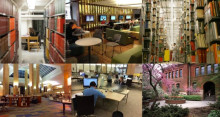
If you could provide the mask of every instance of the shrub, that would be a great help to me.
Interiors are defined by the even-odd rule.
[[[219,95],[217,101],[220,101],[220,97]]]
[[[217,103],[211,104],[209,105],[212,107],[218,109],[220,109],[220,101],[215,102]]]
[[[158,107],[158,104],[153,110],[147,109],[149,108],[145,109],[145,111],[143,113],[143,117],[184,117],[188,115],[189,111],[189,109],[187,108],[183,108],[179,106],[175,105],[165,105],[167,106]]]
[[[220,117],[220,110],[213,110],[209,113],[208,117]]]
[[[167,95],[165,95],[164,98],[167,99],[170,97]]]
[[[201,101],[202,97],[199,95],[183,95],[183,98],[190,101]]]

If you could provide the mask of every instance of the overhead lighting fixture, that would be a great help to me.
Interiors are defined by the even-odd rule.
[[[32,10],[35,9],[36,1],[37,0],[27,0],[28,8]]]

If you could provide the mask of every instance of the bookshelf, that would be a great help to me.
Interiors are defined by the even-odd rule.
[[[30,97],[19,97],[18,100],[18,107],[29,107],[30,105]]]
[[[194,15],[195,17],[194,3],[195,1],[194,0],[190,0],[189,5],[190,5],[189,14],[190,23],[189,26],[190,40],[190,44],[189,42],[190,46],[190,49],[188,53],[189,53],[188,56],[188,62],[191,63],[195,63],[196,61],[195,57],[196,53],[195,42],[195,22]]]
[[[65,63],[66,57],[66,49],[65,30],[65,2],[64,2],[60,0],[52,0],[52,1],[49,5],[45,7],[45,42],[44,47],[45,45],[45,50],[44,54],[45,56],[45,60],[49,63]]]
[[[142,9],[142,20],[140,20],[144,22],[141,24],[144,24],[142,28],[143,42],[142,41],[143,48],[142,53],[143,51],[143,63],[146,63],[150,61],[150,56],[151,56],[150,54],[151,46],[150,42],[151,44],[151,0],[144,0],[142,3],[146,4],[145,5]]]
[[[18,36],[19,32],[18,31],[18,15],[16,6],[9,0],[3,0],[1,1],[0,10],[0,26],[1,24],[0,33],[0,63],[18,63],[18,49],[19,45]]]
[[[219,64],[220,62],[220,56],[219,58],[220,52],[219,48],[220,46],[220,27],[220,11],[219,7],[220,3],[219,0],[204,0],[204,16],[205,14],[204,21],[205,38],[206,38],[205,44],[206,44],[208,49],[207,49],[206,53],[207,61],[205,61],[209,64]]]
[[[151,58],[150,62],[155,63],[159,62],[157,61],[158,59],[158,37],[157,33],[158,27],[158,21],[157,23],[158,18],[157,15],[158,17],[157,4],[157,0],[153,0],[152,7],[152,22],[151,20],[152,24],[152,29],[151,27],[152,31],[152,38],[151,47],[152,45],[151,52]]]

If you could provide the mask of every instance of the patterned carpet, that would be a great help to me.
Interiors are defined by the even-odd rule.
[[[0,112],[0,117],[71,117],[72,116],[71,111],[71,105],[66,105],[65,112],[65,116],[63,114],[63,107],[62,103],[50,101],[49,102],[48,98],[42,98],[42,103],[38,104],[31,104],[30,107],[8,107],[9,112]]]

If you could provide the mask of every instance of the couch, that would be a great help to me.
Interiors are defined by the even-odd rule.
[[[140,26],[134,26],[132,27],[131,27],[130,31],[140,32]]]
[[[113,57],[111,62],[114,63],[142,63],[142,45],[139,45],[135,47],[124,52]]]
[[[116,41],[114,40],[113,39],[114,34],[121,34],[121,38],[119,44],[121,45],[125,45],[132,44],[134,40],[128,35],[131,33],[120,31],[121,30],[116,30],[107,28],[106,31],[106,39],[110,41]]]

